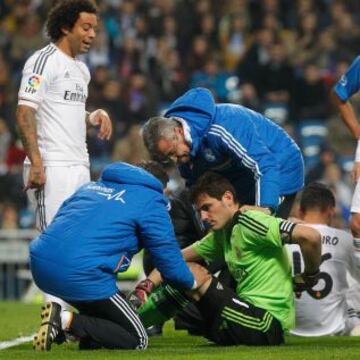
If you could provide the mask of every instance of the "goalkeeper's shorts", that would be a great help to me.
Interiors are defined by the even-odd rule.
[[[284,341],[283,331],[280,322],[264,309],[259,308],[240,298],[234,291],[227,287],[222,285],[215,277],[206,293],[197,304],[197,306],[203,317],[207,330],[204,336],[219,345],[237,345],[242,344],[255,346],[268,345],[281,345]]]

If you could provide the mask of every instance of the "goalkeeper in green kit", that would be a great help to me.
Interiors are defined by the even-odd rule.
[[[284,334],[294,327],[295,312],[294,307],[294,293],[303,291],[314,286],[318,279],[321,251],[321,241],[320,234],[310,227],[267,215],[255,207],[241,207],[235,198],[235,190],[228,180],[215,173],[206,173],[198,181],[192,190],[192,199],[198,210],[203,221],[207,222],[212,231],[201,240],[184,249],[182,253],[197,282],[196,290],[184,293],[166,284],[157,287],[162,281],[160,274],[155,269],[148,278],[137,285],[134,291],[130,294],[129,299],[138,309],[140,317],[146,327],[159,323],[175,315],[176,311],[182,309],[191,301],[195,303],[203,318],[198,325],[201,334],[215,343],[221,345],[278,345],[284,342]],[[202,260],[213,261],[223,258],[236,282],[236,291],[224,286],[202,266],[195,262]],[[291,269],[284,243],[296,243],[300,245],[305,264],[305,272],[291,278]]]

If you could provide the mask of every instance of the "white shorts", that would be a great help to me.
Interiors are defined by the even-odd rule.
[[[39,231],[43,231],[51,222],[64,200],[71,196],[80,186],[90,181],[90,172],[88,167],[84,165],[73,165],[69,166],[46,166],[45,169],[46,180],[44,188],[41,190],[37,190],[31,189],[27,191],[28,198],[32,207],[35,212],[36,220],[36,225]],[[24,171],[23,173],[25,186],[26,185],[30,169],[30,165],[24,165]]]
[[[360,180],[358,180],[353,194],[351,205],[351,213],[360,213]]]

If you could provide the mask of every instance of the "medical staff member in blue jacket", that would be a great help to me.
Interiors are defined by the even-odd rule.
[[[352,215],[350,224],[352,233],[354,239],[353,243],[356,250],[360,253],[360,183],[359,179],[360,175],[360,125],[357,119],[353,106],[351,105],[350,98],[360,90],[360,55],[353,62],[345,73],[335,85],[331,93],[333,102],[339,111],[342,119],[351,132],[355,139],[358,143],[355,155],[352,177],[353,181],[356,185],[352,200],[351,209],[351,213]]]
[[[146,122],[143,129],[143,136],[144,142],[153,158],[162,161],[172,160],[178,164],[180,172],[190,186],[204,173],[210,170],[218,173],[227,178],[234,186],[240,203],[248,205],[255,205],[265,208],[268,213],[276,213],[280,216],[286,218],[290,211],[297,192],[303,188],[304,180],[304,172],[303,159],[299,148],[286,132],[270,120],[260,114],[240,105],[230,104],[216,104],[210,91],[204,88],[195,88],[187,92],[172,103],[163,117],[153,117]]]
[[[163,188],[167,175],[158,163],[153,162],[143,165],[146,169],[119,162],[106,167],[98,181],[85,184],[75,194],[65,201],[50,226],[36,239],[30,244],[30,262],[32,274],[35,282],[41,290],[58,297],[73,305],[80,313],[61,311],[60,306],[54,302],[45,304],[42,314],[42,324],[33,344],[35,349],[41,351],[50,350],[52,342],[61,342],[64,337],[64,331],[80,339],[80,348],[95,348],[146,349],[148,342],[147,334],[138,316],[126,300],[116,285],[116,274],[125,270],[129,267],[132,257],[143,248],[149,250],[153,261],[166,281],[186,290],[195,288],[196,282],[183,259],[176,239],[167,208],[167,202],[163,194]],[[163,179],[163,184],[152,173]]]

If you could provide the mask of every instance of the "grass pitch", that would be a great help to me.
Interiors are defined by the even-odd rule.
[[[169,359],[173,360],[182,359],[210,360],[214,359],[231,360],[332,360],[334,359],[355,360],[360,360],[360,337],[336,337],[306,338],[286,337],[286,345],[272,348],[239,346],[235,347],[219,347],[211,344],[203,338],[190,336],[185,331],[174,331],[172,323],[168,322],[165,327],[163,336],[150,338],[148,351],[111,351],[107,350],[87,351],[78,351],[76,344],[65,344],[58,347],[55,343],[49,353],[35,353],[32,348],[32,343],[27,343],[0,351],[0,359],[8,360],[17,359],[68,359],[72,360],[85,359],[98,360],[117,359],[158,360]],[[14,302],[0,302],[0,342],[11,340],[18,337],[29,335],[37,331],[40,321],[40,310],[39,306],[25,304]]]

